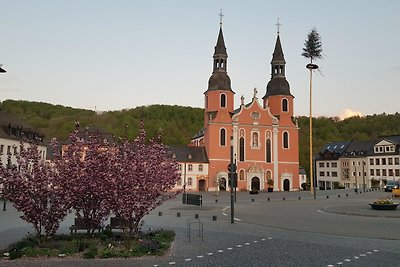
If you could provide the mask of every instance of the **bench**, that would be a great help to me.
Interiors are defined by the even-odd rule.
[[[86,224],[84,219],[82,218],[75,218],[74,221],[74,225],[70,226],[70,232],[72,235],[73,231],[75,233],[77,233],[78,230],[88,230],[88,228]],[[99,225],[96,227],[96,231],[97,229],[99,233],[102,231],[102,227],[103,226]]]
[[[109,230],[123,230],[129,228],[129,222],[126,221],[120,218],[116,217],[111,217],[110,220],[110,224],[105,227]]]

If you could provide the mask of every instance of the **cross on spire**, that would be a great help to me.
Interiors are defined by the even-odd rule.
[[[220,18],[220,27],[222,27],[222,21],[224,14],[223,16],[222,9],[220,9],[220,13],[218,15]]]
[[[280,27],[281,25],[279,21],[279,18],[277,18],[277,23],[275,24],[277,27],[277,33],[279,36],[280,31]]]

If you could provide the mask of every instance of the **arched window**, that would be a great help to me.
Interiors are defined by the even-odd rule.
[[[272,178],[271,171],[268,170],[267,173],[267,180],[273,179]]]
[[[289,136],[288,132],[284,132],[283,135],[283,148],[289,148]]]
[[[272,162],[272,158],[271,143],[271,139],[267,139],[266,142],[266,162],[270,163]]]
[[[220,107],[225,108],[226,106],[226,94],[221,94],[220,97]]]
[[[240,137],[239,142],[239,161],[242,161],[243,163],[245,156],[245,146],[244,137]]]
[[[225,146],[226,144],[226,130],[223,128],[221,128],[220,131],[220,144],[221,146]]]
[[[282,102],[282,110],[283,112],[287,112],[288,110],[288,100],[287,99],[283,99]]]
[[[239,175],[239,180],[244,180],[244,170],[240,170]]]
[[[258,141],[258,134],[257,132],[253,132],[252,135],[252,147],[258,147],[259,142]]]

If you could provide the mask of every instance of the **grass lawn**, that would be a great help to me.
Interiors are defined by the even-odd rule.
[[[11,245],[0,252],[4,259],[15,259],[23,257],[74,257],[90,259],[91,258],[97,258],[138,257],[148,255],[164,255],[169,249],[175,237],[175,232],[166,230],[157,230],[141,234],[136,238],[129,240],[125,240],[121,233],[116,233],[109,230],[106,230],[101,233],[91,234],[86,234],[56,235],[50,239],[44,239],[39,243],[37,239],[33,237],[28,237]]]

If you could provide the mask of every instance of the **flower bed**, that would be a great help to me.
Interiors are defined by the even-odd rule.
[[[399,204],[400,203],[395,203],[390,199],[381,199],[369,204],[371,207],[376,210],[395,210]]]

